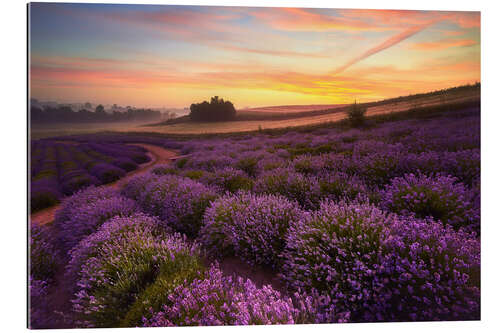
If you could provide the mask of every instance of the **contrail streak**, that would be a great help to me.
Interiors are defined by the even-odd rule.
[[[372,55],[382,51],[390,47],[395,45],[404,40],[412,36],[428,27],[437,21],[433,21],[423,25],[419,26],[412,27],[396,35],[391,37],[382,43],[366,51],[360,55],[354,58],[342,66],[336,69],[332,74],[337,74],[345,70],[356,63]]]

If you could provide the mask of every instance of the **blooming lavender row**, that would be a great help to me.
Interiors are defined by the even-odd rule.
[[[62,262],[61,254],[56,247],[54,238],[48,227],[32,224],[30,228],[29,237],[29,287],[28,292],[30,313],[29,314],[29,328],[45,328],[50,327],[53,323],[53,318],[47,298],[49,288],[55,284],[56,274]]]
[[[149,317],[144,317],[143,325],[150,327],[181,326],[244,325],[287,324],[293,324],[296,311],[290,298],[284,298],[280,293],[268,285],[258,289],[253,282],[239,277],[224,276],[217,267],[213,267],[206,272],[204,278],[196,279],[190,284],[178,286],[169,296],[160,312],[154,312]]]
[[[381,193],[382,199],[382,206],[386,209],[405,215],[412,214],[420,218],[431,217],[435,219],[451,225],[456,229],[463,228],[468,231],[479,233],[479,212],[478,207],[473,205],[472,191],[468,191],[462,183],[457,182],[456,178],[449,176],[439,176],[431,177],[420,174],[408,174],[403,177],[394,178],[385,188]]]
[[[153,174],[147,174],[134,178],[123,188],[122,193],[127,196],[137,200],[138,204],[144,212],[153,215],[158,216],[169,226],[178,231],[186,234],[190,236],[196,236],[200,228],[204,211],[211,201],[216,198],[215,190],[189,178],[173,175],[157,176]]]
[[[196,244],[190,245],[178,234],[167,233],[160,225],[158,220],[144,215],[138,214],[127,217],[116,217],[103,224],[97,231],[81,241],[71,252],[71,259],[67,267],[67,276],[71,279],[76,279],[74,296],[72,300],[73,310],[76,314],[77,325],[87,327],[116,327],[127,318],[128,309],[134,308],[135,300],[142,299],[138,302],[141,306],[145,300],[140,297],[159,278],[189,271],[190,267],[199,268],[201,264],[200,254]],[[182,279],[171,281],[175,286],[184,281],[185,274]]]
[[[54,228],[57,233],[60,248],[66,253],[76,245],[80,240],[96,231],[105,221],[115,216],[129,216],[138,210],[134,201],[119,195],[116,191],[108,188],[96,187],[89,187],[63,200],[61,207],[56,213],[54,224]]]
[[[131,144],[138,144],[136,143],[154,145],[170,149],[178,149],[182,148],[182,144],[169,138],[161,136],[136,134],[131,135],[114,133],[105,133],[103,134],[97,133],[91,134],[83,134],[57,137],[51,138],[54,140],[69,140],[80,143],[99,144],[119,145],[119,146]]]
[[[278,267],[279,256],[284,248],[285,242],[285,235],[290,224],[300,217],[303,212],[298,208],[296,203],[280,196],[272,195],[257,195],[250,193],[241,192],[222,197],[212,203],[205,213],[203,226],[200,232],[200,241],[216,255],[236,255],[252,264],[270,265],[274,267]]]
[[[54,280],[60,260],[60,254],[55,244],[54,235],[50,232],[46,226],[40,226],[33,223],[30,228],[29,247],[30,271],[30,276],[37,280],[49,281]]]

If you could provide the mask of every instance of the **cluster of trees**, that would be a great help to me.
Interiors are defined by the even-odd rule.
[[[190,119],[193,121],[202,121],[206,122],[217,121],[225,121],[234,119],[236,115],[236,111],[233,104],[229,101],[225,101],[217,96],[211,98],[210,103],[206,101],[199,103],[191,104],[190,109]]]
[[[92,122],[108,122],[131,121],[152,121],[161,119],[161,112],[148,109],[134,109],[130,108],[123,112],[114,111],[111,113],[105,112],[103,105],[98,105],[94,111],[90,111],[85,108],[75,112],[70,106],[48,107],[43,108],[34,106],[31,107],[31,121],[38,123],[69,123]]]

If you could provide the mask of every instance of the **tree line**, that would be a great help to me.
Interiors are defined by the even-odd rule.
[[[114,111],[110,113],[106,112],[102,105],[98,105],[94,111],[83,109],[75,112],[70,106],[46,107],[43,108],[35,106],[31,106],[31,121],[39,123],[59,123],[94,122],[109,122],[132,121],[148,121],[159,120],[161,117],[161,112],[148,109],[134,109],[130,108],[123,112]]]

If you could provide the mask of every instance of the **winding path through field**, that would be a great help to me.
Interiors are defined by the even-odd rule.
[[[101,186],[108,186],[114,188],[119,188],[125,184],[132,177],[149,171],[153,167],[159,164],[167,163],[171,162],[173,158],[179,156],[179,152],[172,150],[168,150],[158,146],[148,144],[134,143],[133,145],[142,147],[148,150],[147,154],[151,157],[150,161],[139,165],[138,169],[135,170],[126,174],[126,176],[114,182]],[[34,213],[30,215],[30,222],[35,223],[42,225],[49,223],[54,220],[55,213],[58,209],[60,205],[58,204]]]

